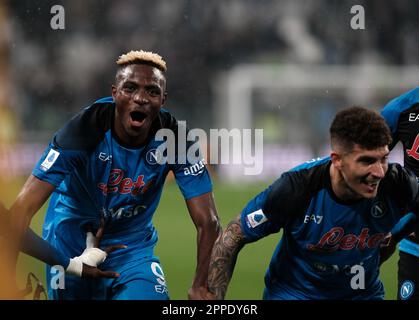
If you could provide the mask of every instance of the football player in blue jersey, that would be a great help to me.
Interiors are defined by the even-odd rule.
[[[381,113],[391,130],[393,141],[389,148],[392,149],[399,141],[402,143],[404,152],[404,163],[405,167],[411,169],[419,177],[419,86],[409,92],[405,93],[389,102],[384,108]],[[418,288],[419,284],[419,233],[416,231],[401,241],[399,247],[398,278],[398,299],[407,300],[405,299],[415,300],[419,300],[419,292]],[[405,219],[413,218],[415,216],[411,215]],[[399,223],[407,223],[403,221]]]
[[[389,145],[391,141],[391,133],[383,118],[376,112],[360,107],[352,107],[338,112],[330,128],[332,151],[330,157],[307,162],[285,173],[268,188],[250,201],[240,214],[226,228],[214,245],[209,269],[208,288],[219,299],[224,298],[238,254],[243,246],[282,229],[283,235],[273,255],[265,277],[264,299],[304,300],[309,299],[384,299],[384,289],[379,277],[380,247],[385,244],[393,227],[406,212],[417,210],[418,185],[414,174],[397,164],[388,164]],[[409,231],[403,228],[393,235],[394,240]]]
[[[10,209],[10,229],[17,249],[25,248],[27,243],[25,233],[33,216],[50,197],[43,229],[43,237],[50,245],[47,249],[66,257],[61,260],[67,272],[65,276],[65,289],[55,289],[50,286],[51,274],[48,266],[47,273],[48,297],[56,299],[169,299],[165,278],[159,260],[154,254],[157,236],[152,220],[161,196],[165,179],[168,173],[172,171],[186,201],[187,207],[197,230],[197,242],[198,248],[196,273],[188,294],[189,299],[202,299],[207,293],[207,277],[211,250],[220,230],[209,174],[204,165],[199,165],[199,170],[192,171],[203,159],[193,160],[186,158],[185,154],[176,154],[175,161],[162,161],[161,145],[170,143],[156,137],[160,129],[166,129],[178,135],[178,121],[162,107],[166,99],[166,63],[158,54],[142,51],[132,51],[118,58],[115,83],[112,87],[112,97],[100,99],[80,112],[56,133]],[[114,271],[109,278],[80,279],[87,264],[94,267],[106,258],[106,253],[110,253],[100,268]],[[86,252],[86,226],[100,230],[101,245],[110,248],[105,252],[93,246],[91,240]],[[106,224],[105,232],[99,226],[102,219]],[[120,243],[126,245],[125,249],[110,252],[120,247]]]

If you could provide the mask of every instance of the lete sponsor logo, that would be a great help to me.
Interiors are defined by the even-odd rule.
[[[343,227],[335,227],[323,235],[317,244],[308,244],[307,249],[314,251],[329,252],[333,252],[339,250],[351,250],[356,248],[362,250],[369,248],[374,248],[379,246],[383,241],[387,233],[377,233],[370,236],[369,232],[369,228],[363,228],[359,236],[354,234],[345,234]]]
[[[102,182],[97,185],[102,192],[105,196],[112,193],[127,194],[132,194],[134,197],[141,193],[142,194],[151,188],[154,183],[154,179],[149,180],[146,184],[144,181],[144,175],[138,175],[135,181],[131,178],[127,177],[124,177],[124,170],[120,169],[112,169],[109,176],[107,184]]]

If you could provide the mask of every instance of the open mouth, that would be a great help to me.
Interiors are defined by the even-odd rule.
[[[144,120],[147,118],[147,114],[143,112],[139,111],[134,111],[130,113],[130,116],[133,124],[135,125],[139,125],[143,124]]]
[[[363,182],[367,187],[368,192],[373,192],[377,189],[379,182],[380,181],[372,181],[374,182],[368,181],[363,181]]]

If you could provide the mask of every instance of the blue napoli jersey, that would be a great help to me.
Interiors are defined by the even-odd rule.
[[[70,120],[62,129],[57,132],[32,173],[36,177],[55,186],[56,190],[51,197],[45,220],[43,232],[44,238],[71,257],[79,254],[85,249],[85,225],[90,224],[97,227],[102,216],[106,219],[107,223],[101,247],[113,244],[125,244],[129,248],[112,253],[105,262],[109,268],[122,261],[130,261],[138,259],[145,255],[150,255],[157,240],[157,234],[152,223],[152,217],[158,205],[167,174],[172,171],[185,199],[189,199],[212,191],[211,181],[203,160],[191,164],[184,156],[180,157],[175,146],[176,158],[175,164],[160,164],[158,147],[165,142],[157,140],[155,134],[161,128],[173,130],[177,139],[178,127],[176,119],[168,112],[162,109],[157,119],[153,124],[147,141],[143,147],[136,149],[125,148],[112,133],[115,105],[111,97],[97,101]]]
[[[418,189],[414,175],[397,164],[391,164],[385,178],[381,181],[377,195],[374,199],[367,199],[351,203],[346,203],[338,199],[332,190],[329,170],[331,163],[328,157],[306,163],[284,174],[268,188],[250,201],[241,213],[242,228],[246,238],[250,240],[256,240],[283,229],[283,235],[275,250],[265,277],[265,283],[271,297],[282,299],[382,299],[384,294],[383,287],[379,279],[379,248],[384,238],[405,212],[415,204],[414,200]],[[365,289],[354,290],[351,280],[359,271],[357,266],[363,266],[365,273]]]
[[[419,87],[418,87],[390,101],[383,109],[381,113],[391,130],[393,141],[391,148],[400,141],[403,145],[404,153],[404,162],[405,166],[413,171],[419,177],[419,96]]]
[[[397,97],[388,103],[383,109],[381,113],[391,130],[393,141],[391,148],[395,146],[399,141],[403,144],[404,156],[404,165],[411,170],[419,177],[419,87],[418,87]],[[399,248],[400,250],[419,257],[419,239],[414,237],[409,237],[401,242]]]

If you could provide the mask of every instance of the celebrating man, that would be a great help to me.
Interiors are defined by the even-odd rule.
[[[402,215],[411,210],[417,213],[417,201],[418,187],[415,175],[397,164],[388,164],[387,158],[391,141],[391,133],[383,118],[376,112],[360,107],[352,107],[337,113],[330,129],[332,151],[330,157],[308,162],[284,174],[272,185],[249,202],[238,217],[230,223],[215,243],[211,258],[208,287],[219,299],[223,299],[233,272],[238,253],[246,243],[252,242],[283,229],[283,236],[274,253],[265,277],[264,299],[302,300],[311,299],[383,299],[384,289],[379,277],[380,247],[387,241],[389,233]],[[358,274],[363,278],[353,282],[353,277]],[[401,228],[400,233],[407,232]]]
[[[65,289],[52,289],[48,280],[50,298],[59,299],[169,299],[163,271],[153,251],[157,241],[157,233],[152,223],[152,218],[159,202],[166,176],[172,170],[185,199],[189,212],[197,230],[198,252],[196,274],[189,292],[189,298],[205,298],[209,258],[212,247],[219,231],[219,224],[212,193],[212,187],[209,175],[205,167],[194,175],[188,175],[185,169],[196,164],[182,154],[177,154],[173,163],[159,161],[159,146],[165,142],[155,137],[159,129],[170,129],[177,135],[178,127],[176,119],[162,107],[166,99],[166,63],[158,54],[142,51],[132,51],[121,56],[117,62],[116,82],[112,87],[112,96],[98,100],[75,116],[61,129],[56,133],[10,210],[10,225],[13,242],[16,246],[15,255],[12,259],[16,259],[17,250],[25,246],[24,236],[32,217],[51,196],[42,235],[58,252],[66,257],[79,256],[86,244],[86,228],[90,226],[97,229],[101,220],[106,221],[106,228],[100,232],[101,243],[104,247],[123,243],[127,248],[110,253],[102,267],[116,271],[120,277],[107,279],[80,279],[88,259],[97,260],[100,253],[97,249],[86,258],[66,259]],[[51,276],[48,270],[47,279]]]

